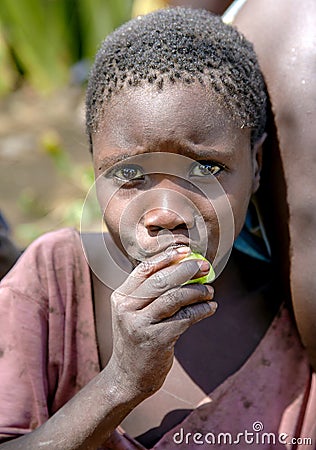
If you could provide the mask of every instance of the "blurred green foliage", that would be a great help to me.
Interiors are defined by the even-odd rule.
[[[131,18],[133,0],[0,0],[0,97],[9,94],[25,84],[32,87],[36,94],[51,94],[73,83],[81,84],[85,81],[90,65],[101,42],[113,29]],[[70,186],[71,195],[60,196],[50,203],[46,201],[45,193],[39,192],[32,186],[28,186],[20,192],[14,207],[21,211],[25,219],[20,223],[13,224],[16,238],[24,246],[46,231],[64,226],[73,226],[79,228],[84,199],[94,180],[92,166],[80,164],[72,158],[62,139],[57,127],[42,133],[39,147],[51,161],[57,178],[66,186]],[[87,219],[93,223],[100,214],[98,206],[89,204],[86,208]]]
[[[134,0],[0,0],[0,98],[25,85],[32,87],[31,91],[37,94],[50,94],[61,90],[72,83],[81,83],[85,81],[90,65],[101,42],[113,29],[131,18]],[[21,213],[23,220],[12,224],[16,238],[23,248],[44,232],[66,226],[72,226],[79,229],[82,216],[82,210],[86,195],[94,181],[93,166],[78,163],[68,150],[57,125],[41,134],[39,148],[50,160],[57,179],[65,186],[69,186],[71,194],[61,195],[47,202],[46,192],[39,192],[32,184],[20,191],[12,208],[17,208]],[[92,228],[96,222],[100,223],[100,211],[97,203],[91,202],[85,205],[85,219]]]
[[[36,191],[33,187],[29,186],[22,190],[17,200],[17,206],[23,212],[24,216],[27,220],[23,223],[15,224],[15,235],[21,245],[26,246],[33,240],[49,230],[70,226],[79,229],[81,225],[83,206],[85,209],[85,225],[92,229],[100,222],[100,209],[96,200],[91,202],[85,202],[86,195],[94,182],[94,174],[92,164],[82,164],[76,163],[69,153],[63,146],[61,137],[56,130],[51,129],[43,132],[39,143],[41,151],[51,160],[53,170],[60,181],[72,187],[72,194],[59,199],[52,203],[44,201],[41,193]]]
[[[44,93],[49,92],[64,85],[70,81],[71,75],[71,67],[79,61],[91,61],[100,43],[109,32],[131,17],[132,0],[0,0],[0,95],[13,89],[18,80],[25,79],[37,90]]]

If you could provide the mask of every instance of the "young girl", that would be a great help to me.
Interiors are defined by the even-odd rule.
[[[97,194],[108,231],[101,246],[97,236],[85,236],[84,241],[91,269],[88,264],[77,231],[66,229],[45,235],[32,244],[1,284],[0,432],[4,442],[2,449],[113,449],[201,447],[227,448],[229,444],[242,449],[251,442],[261,449],[295,447],[295,438],[315,439],[315,392],[309,364],[288,308],[259,241],[253,257],[234,249],[225,268],[231,245],[243,228],[249,203],[259,186],[262,157],[261,146],[264,139],[266,100],[263,80],[252,47],[238,32],[207,12],[180,8],[156,12],[125,24],[105,40],[98,54],[90,78],[87,96],[87,127],[95,169]],[[198,258],[186,259],[192,251],[205,254],[219,276],[213,284],[186,283],[208,275],[211,264]],[[253,250],[245,239],[239,249]],[[105,249],[113,260],[104,259]],[[246,222],[253,223],[253,214]]]

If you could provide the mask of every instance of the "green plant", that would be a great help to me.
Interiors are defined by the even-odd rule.
[[[73,226],[79,228],[80,224],[81,215],[84,199],[94,182],[94,174],[92,165],[81,165],[70,159],[69,153],[63,147],[59,135],[54,131],[49,130],[43,133],[40,144],[42,149],[48,156],[51,160],[58,176],[63,178],[70,185],[74,187],[77,193],[71,200],[67,199],[58,206],[52,214],[66,226]],[[92,210],[87,213],[90,215],[91,223],[99,214],[99,209],[92,205]]]
[[[102,40],[112,31],[117,27],[130,18],[132,7],[132,0],[93,0],[77,0],[80,24],[80,28],[82,37],[82,57],[91,60],[94,56]]]
[[[22,190],[17,200],[17,205],[26,219],[25,223],[15,224],[15,235],[18,241],[22,246],[26,246],[32,241],[43,233],[63,227],[74,227],[80,230],[82,211],[86,196],[94,181],[94,176],[92,164],[79,164],[71,157],[68,151],[64,148],[61,137],[56,129],[48,129],[42,133],[39,144],[41,150],[51,161],[53,170],[54,170],[59,183],[66,187],[68,192],[67,195],[57,197],[48,201],[44,200],[40,192],[35,191],[32,187],[28,187]],[[96,201],[89,201],[85,206],[85,225],[93,229],[96,223],[100,223],[100,212],[99,207]]]
[[[41,92],[49,92],[66,84],[70,79],[70,70],[74,63],[82,59],[92,59],[101,40],[118,25],[130,18],[132,4],[132,0],[0,0],[0,54],[13,55],[13,59],[7,58],[16,72],[23,76],[35,88]],[[3,81],[0,80],[0,89],[6,79],[3,75]],[[4,39],[1,51],[1,35]]]
[[[0,74],[0,96],[12,90],[14,87],[16,79],[16,75],[13,68],[13,62],[7,45],[4,38],[4,35],[1,24],[0,22],[0,65],[1,69]]]
[[[5,37],[9,47],[14,55],[19,68],[34,87],[42,92],[46,92],[67,82],[69,78],[69,73],[68,68],[71,61],[71,55],[69,49],[69,38],[65,18],[65,8],[66,2],[62,1],[22,0],[1,0],[0,5],[0,18],[4,32]]]

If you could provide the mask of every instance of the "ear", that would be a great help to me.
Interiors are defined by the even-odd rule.
[[[262,147],[265,140],[267,136],[267,133],[264,133],[255,143],[252,150],[252,158],[253,176],[252,193],[254,193],[258,190],[260,183],[260,177],[262,166]]]

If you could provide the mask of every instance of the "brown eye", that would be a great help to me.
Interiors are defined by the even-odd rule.
[[[118,167],[120,168],[115,169],[111,172],[111,176],[114,178],[123,182],[126,182],[136,180],[144,180],[144,173],[141,167],[136,165],[127,165],[123,166]]]
[[[199,177],[203,177],[211,175],[215,176],[219,174],[224,168],[223,166],[215,162],[201,161],[199,162],[198,162],[191,168],[190,175],[193,176]]]

